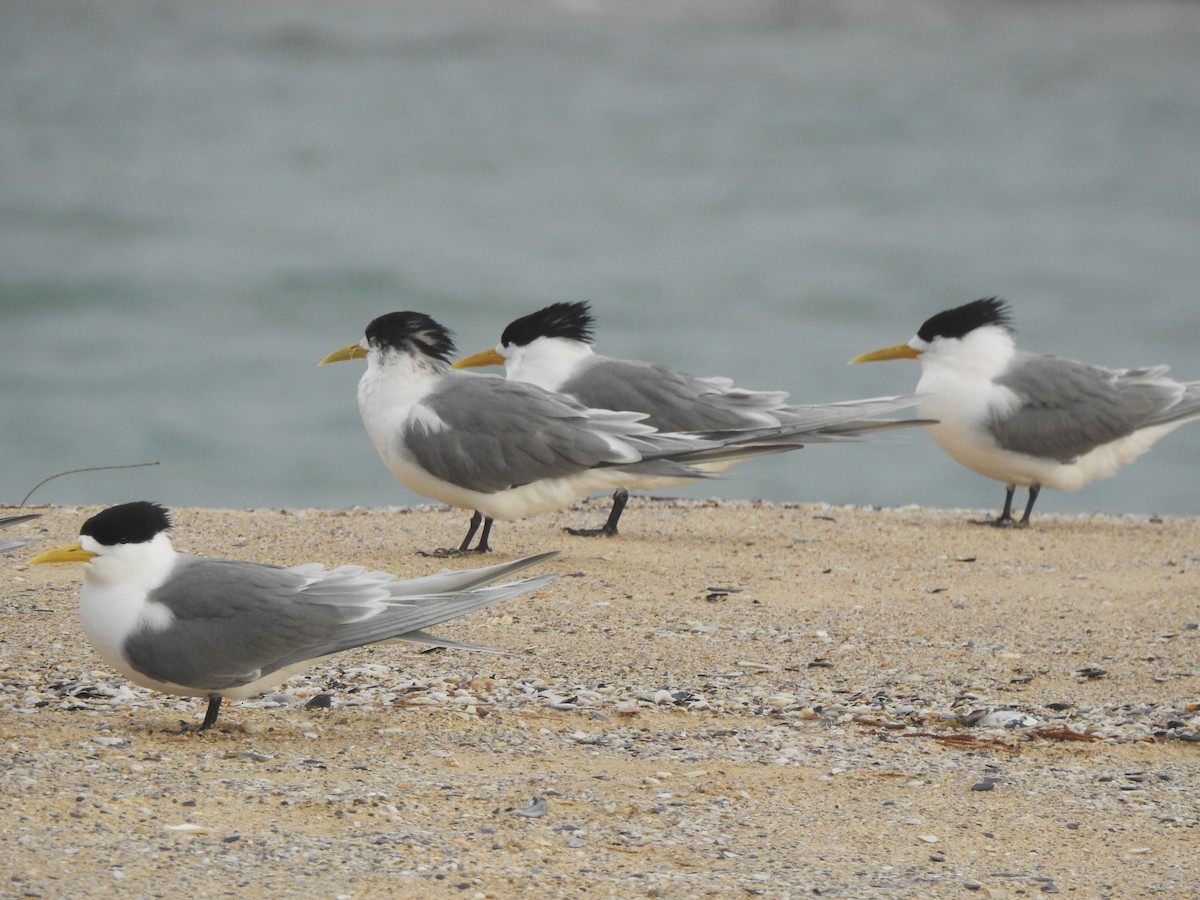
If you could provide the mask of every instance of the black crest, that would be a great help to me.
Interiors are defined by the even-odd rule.
[[[170,530],[171,524],[168,510],[162,506],[148,501],[137,501],[111,507],[89,518],[82,526],[80,534],[91,537],[100,544],[111,547],[119,544],[148,542],[160,533]]]
[[[390,313],[377,318],[368,325],[365,333],[369,344],[376,347],[415,352],[449,363],[456,350],[450,331],[427,315],[418,312],[405,311]]]
[[[515,320],[508,325],[502,334],[501,341],[502,346],[527,346],[539,337],[551,337],[564,338],[591,344],[593,340],[593,321],[587,301],[554,303],[538,311]]]
[[[954,338],[961,338],[977,328],[989,325],[997,325],[1011,331],[1008,305],[999,298],[993,297],[974,301],[956,308],[940,312],[926,320],[918,331],[918,337],[927,343],[937,337]]]

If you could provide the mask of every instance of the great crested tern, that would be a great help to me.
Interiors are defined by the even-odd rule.
[[[914,397],[884,397],[825,404],[789,404],[787,392],[750,390],[735,386],[731,378],[700,377],[659,364],[612,358],[593,352],[593,320],[587,301],[555,303],[511,322],[504,330],[498,345],[455,362],[455,369],[503,364],[508,380],[535,384],[545,389],[569,395],[586,406],[644,413],[646,423],[663,432],[734,432],[784,427],[797,443],[841,442],[859,439],[873,432],[925,423],[913,420],[869,420],[874,417],[913,406],[919,401]],[[627,488],[617,489],[607,521],[599,528],[565,530],[583,536],[613,536],[629,495]],[[648,488],[677,483],[661,479],[648,479],[630,486]],[[718,472],[732,464],[728,461],[708,469]]]
[[[645,476],[681,479],[713,477],[699,466],[793,449],[798,445],[780,428],[765,428],[753,433],[703,435],[662,433],[643,422],[643,413],[589,408],[567,396],[498,376],[468,374],[450,368],[455,347],[449,331],[424,313],[396,312],[378,317],[367,326],[364,339],[327,355],[321,364],[365,357],[368,366],[358,385],[358,404],[363,423],[380,456],[397,479],[416,492],[454,506],[475,511],[466,537],[455,553],[487,551],[492,519],[509,520],[559,509],[593,492],[619,488]],[[483,529],[478,546],[471,551],[470,544],[482,520]]]
[[[83,522],[77,542],[35,556],[30,563],[82,562],[85,575],[79,597],[82,626],[95,651],[113,668],[137,684],[171,694],[206,697],[209,703],[200,731],[215,724],[223,698],[242,699],[261,694],[326,656],[367,644],[395,640],[461,649],[490,649],[436,637],[424,629],[545,585],[556,576],[544,575],[493,587],[486,586],[558,554],[549,552],[491,566],[400,580],[389,574],[351,565],[327,569],[318,562],[286,568],[249,562],[202,558],[176,552],[168,536],[171,525],[168,510],[156,504],[140,501],[110,507]]]
[[[1007,485],[1003,512],[990,524],[1013,525],[1012,502],[1016,486],[1028,486],[1028,501],[1018,525],[1026,526],[1041,487],[1073,491],[1096,479],[1109,477],[1171,431],[1200,417],[1200,381],[1180,382],[1167,377],[1167,365],[1125,369],[1110,369],[1055,356],[1017,350],[1007,303],[987,297],[929,317],[910,341],[857,356],[851,363],[907,358],[918,360],[922,372],[916,390],[923,398],[917,413],[939,421],[928,428],[932,437],[955,461]]]
[[[5,528],[26,522],[40,517],[40,514],[23,514],[0,517],[0,528]],[[9,539],[7,540],[0,540],[0,552],[16,549],[30,544],[35,542],[33,539]]]

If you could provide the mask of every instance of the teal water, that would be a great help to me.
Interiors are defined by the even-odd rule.
[[[359,337],[370,318],[395,308],[426,311],[455,330],[464,353],[492,345],[508,320],[558,299],[591,299],[602,352],[661,361],[816,402],[912,390],[915,364],[845,365],[855,353],[908,338],[930,313],[985,295],[1012,301],[1022,346],[1115,366],[1169,362],[1178,378],[1200,379],[1200,4],[1184,2],[981,3],[934,0],[634,4],[585,0],[502,4],[345,2],[203,3],[14,0],[0,5],[0,502],[15,502],[42,477],[75,467],[160,460],[156,468],[66,476],[37,491],[35,502],[108,503],[144,497],[175,505],[308,507],[421,503],[387,474],[363,433],[353,399],[360,364],[317,368],[322,355]],[[885,443],[809,450],[743,465],[723,481],[681,491],[694,496],[995,508],[1003,488],[951,462],[921,432]],[[1044,493],[1039,510],[1200,514],[1200,424],[1178,431],[1116,477],[1073,494]]]

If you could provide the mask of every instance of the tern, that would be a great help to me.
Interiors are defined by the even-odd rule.
[[[0,528],[5,528],[32,520],[40,517],[40,514],[24,514],[0,517]],[[34,543],[34,539],[15,539],[11,540],[0,540],[0,552],[16,549],[25,546],[29,544]]]
[[[701,466],[799,447],[783,427],[766,427],[753,432],[690,434],[662,433],[643,422],[644,413],[590,408],[568,396],[498,376],[460,372],[450,367],[455,348],[450,332],[423,312],[395,312],[378,317],[369,324],[363,338],[326,356],[320,364],[364,358],[368,367],[358,383],[359,412],[371,441],[394,476],[413,491],[453,506],[474,510],[467,536],[457,550],[438,550],[438,555],[487,551],[492,519],[510,520],[562,508],[596,491],[617,489],[645,476],[686,480],[713,476]],[[482,521],[484,525],[477,548],[469,546]]]
[[[508,380],[525,382],[568,395],[587,406],[644,413],[646,423],[663,432],[735,432],[785,427],[790,438],[799,443],[839,442],[858,439],[871,432],[923,424],[915,420],[867,420],[871,417],[914,406],[919,401],[914,397],[885,397],[817,405],[789,405],[787,392],[746,390],[724,377],[700,377],[659,364],[606,357],[593,350],[593,319],[587,301],[555,303],[508,324],[497,346],[456,361],[455,369],[503,364]],[[614,495],[611,511],[605,524],[598,528],[565,530],[581,536],[613,536],[628,499],[628,489],[620,488]],[[681,482],[662,479],[645,479],[631,486],[647,488]],[[710,471],[720,471],[732,465],[732,460],[705,467]]]
[[[169,539],[170,517],[166,508],[144,500],[111,507],[84,521],[77,542],[35,556],[30,563],[82,562],[84,575],[79,597],[82,626],[93,648],[114,669],[137,684],[170,694],[206,697],[209,703],[200,731],[215,725],[223,698],[242,699],[261,694],[330,654],[390,639],[458,649],[485,650],[489,648],[438,638],[423,629],[546,585],[556,576],[544,575],[492,587],[488,585],[558,554],[549,552],[490,566],[402,580],[352,564],[329,569],[316,562],[287,568],[250,562],[202,558],[177,552]]]
[[[928,427],[932,437],[952,458],[975,471],[1006,484],[1006,499],[1000,516],[989,524],[1013,525],[1012,504],[1016,486],[1028,487],[1028,501],[1018,526],[1026,526],[1041,487],[1073,491],[1096,479],[1110,476],[1176,428],[1200,417],[1200,381],[1182,383],[1167,377],[1167,365],[1114,370],[1055,356],[1017,350],[1007,304],[997,298],[984,298],[930,317],[910,341],[857,356],[853,363],[905,358],[918,360],[922,370],[916,392],[923,397],[917,413],[939,421]]]

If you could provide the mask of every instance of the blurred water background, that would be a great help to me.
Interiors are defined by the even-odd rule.
[[[818,402],[912,390],[916,364],[845,365],[857,352],[908,339],[929,314],[986,295],[1013,302],[1021,346],[1115,366],[1169,362],[1177,378],[1200,378],[1200,2],[849,0],[403,2],[5,0],[0,18],[0,502],[15,503],[42,477],[73,467],[160,460],[159,467],[64,477],[38,490],[33,502],[106,503],[149,497],[172,505],[326,507],[419,503],[381,465],[359,422],[354,394],[362,363],[317,368],[324,354],[359,338],[368,320],[388,310],[420,309],[453,328],[464,354],[494,344],[507,321],[558,299],[592,300],[601,352],[664,362]],[[1003,487],[954,464],[920,431],[885,443],[808,450],[742,465],[726,479],[678,492],[695,496],[998,508]],[[1200,514],[1200,424],[1171,435],[1119,476],[1074,494],[1044,493],[1039,510]]]

